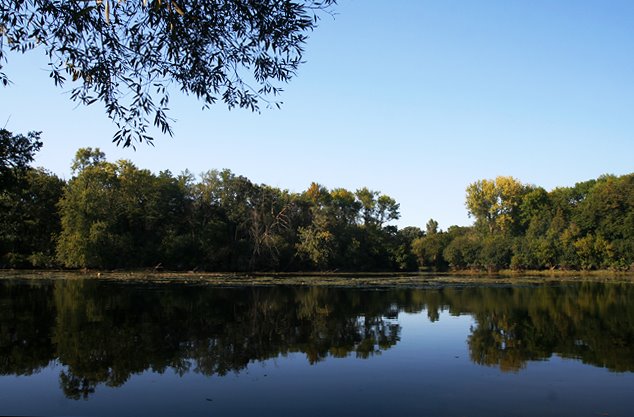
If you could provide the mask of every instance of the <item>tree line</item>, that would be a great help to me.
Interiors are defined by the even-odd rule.
[[[445,231],[439,230],[437,221],[429,220],[424,231],[417,227],[398,228],[391,223],[399,218],[399,203],[385,194],[365,188],[353,191],[342,188],[329,189],[315,182],[299,193],[253,182],[228,170],[212,170],[197,176],[187,171],[175,176],[167,170],[156,174],[125,160],[110,163],[99,149],[79,149],[72,164],[72,178],[66,182],[46,170],[29,166],[41,145],[38,133],[17,136],[4,129],[0,131],[0,267],[21,268],[63,267],[108,269],[153,267],[178,270],[235,271],[415,271],[419,270],[580,269],[629,269],[634,261],[634,175],[607,176],[550,191],[507,177],[477,181],[467,188],[466,206],[476,222],[470,227],[451,226]]]
[[[537,186],[524,184],[512,177],[498,177],[493,180],[481,180],[469,185],[466,191],[466,205],[475,222],[471,227],[452,226],[445,232],[436,232],[434,222],[427,223],[427,235],[413,242],[413,252],[417,254],[420,263],[438,269],[470,269],[496,271],[501,269],[530,270],[558,269],[567,270],[631,270],[634,265],[634,173],[621,176],[605,175],[595,179],[578,183],[571,187],[559,187],[549,191]]]
[[[228,170],[211,170],[197,177],[188,172],[177,175],[164,171],[157,174],[137,167],[129,161],[108,162],[100,149],[79,149],[72,164],[72,177],[67,183],[45,170],[28,167],[36,150],[30,150],[23,165],[6,168],[12,181],[2,188],[0,223],[1,264],[5,267],[51,267],[111,269],[157,267],[179,270],[237,271],[357,270],[362,271],[416,270],[416,262],[410,250],[411,239],[406,230],[400,231],[388,222],[399,218],[399,205],[390,197],[366,188],[352,191],[341,188],[329,189],[313,182],[305,192],[295,193],[251,181]],[[30,138],[3,131],[6,142],[24,141]],[[40,136],[33,133],[33,141]]]

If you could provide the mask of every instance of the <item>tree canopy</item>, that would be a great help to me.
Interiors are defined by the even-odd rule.
[[[39,132],[29,132],[26,136],[19,134],[15,135],[5,129],[0,129],[0,190],[4,189],[16,181],[18,176],[26,170],[29,165],[33,160],[34,154],[41,148],[42,144]]]
[[[128,161],[107,162],[101,150],[86,148],[78,151],[72,166],[74,175],[67,184],[58,204],[61,227],[57,241],[57,261],[68,267],[124,268],[162,265],[169,269],[197,269],[226,271],[339,270],[413,270],[415,264],[409,250],[411,238],[400,234],[390,222],[399,218],[399,206],[394,199],[377,191],[362,188],[354,192],[341,188],[330,190],[315,183],[302,193],[294,193],[251,181],[228,170],[209,170],[197,179],[187,172],[175,177],[167,171],[156,174],[138,168]]]
[[[592,270],[599,269],[624,270],[634,270],[634,173],[617,177],[608,174],[597,179],[578,183],[573,187],[559,187],[549,192],[540,187],[524,184],[511,177],[500,177],[476,181],[468,186],[466,192],[466,205],[470,214],[476,218],[473,227],[451,227],[445,232],[427,234],[413,240],[412,249],[420,266],[437,269],[470,269],[496,271],[502,269],[528,270],[559,269]]]
[[[0,84],[8,85],[9,81],[2,69],[10,51],[23,52],[43,48],[49,60],[50,76],[56,85],[62,86],[69,80],[73,82],[70,98],[85,105],[102,102],[108,115],[118,128],[112,141],[124,146],[153,141],[147,129],[153,124],[163,132],[172,135],[171,119],[167,115],[170,91],[177,89],[186,94],[194,95],[203,102],[205,108],[219,101],[231,108],[240,107],[258,111],[261,104],[280,106],[275,97],[282,91],[280,85],[293,77],[302,61],[303,49],[308,33],[316,27],[320,12],[328,12],[336,0],[139,0],[131,1],[97,0],[50,1],[46,0],[1,0],[0,5]]]
[[[66,182],[45,170],[28,166],[40,144],[37,133],[26,136],[0,131],[0,236],[0,267],[137,268],[155,267],[176,270],[241,271],[399,271],[465,269],[496,271],[501,269],[634,270],[634,174],[619,176],[607,175],[571,186],[547,190],[506,176],[476,181],[466,189],[466,204],[475,221],[473,226],[451,226],[445,231],[431,218],[423,231],[417,227],[397,228],[400,206],[392,197],[365,187],[353,191],[341,187],[330,189],[315,182],[299,193],[251,181],[228,170],[210,170],[196,177],[187,171],[175,176],[169,171],[153,173],[126,160],[109,162],[99,149],[80,148],[71,166],[73,176]]]

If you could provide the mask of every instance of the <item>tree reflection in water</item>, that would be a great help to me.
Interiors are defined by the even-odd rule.
[[[587,283],[572,285],[524,287],[472,287],[462,288],[367,290],[317,287],[223,288],[180,284],[137,284],[74,279],[53,280],[0,280],[0,373],[6,375],[30,375],[56,360],[64,366],[59,378],[64,394],[70,398],[85,398],[95,391],[97,385],[121,386],[133,375],[149,370],[162,373],[169,368],[181,375],[190,372],[219,376],[243,370],[249,363],[292,353],[303,353],[312,365],[330,356],[368,358],[399,343],[401,328],[397,320],[399,312],[426,312],[431,322],[439,319],[441,309],[454,314],[471,314],[476,322],[467,340],[472,361],[478,364],[496,366],[505,371],[519,371],[528,361],[546,359],[555,354],[616,371],[634,371],[634,305],[628,302],[634,295],[632,285]]]

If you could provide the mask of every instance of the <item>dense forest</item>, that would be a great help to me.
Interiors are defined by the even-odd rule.
[[[423,230],[417,227],[398,228],[391,223],[399,218],[399,204],[391,197],[364,187],[355,191],[339,188],[329,189],[314,182],[304,192],[296,193],[253,182],[228,170],[211,170],[197,177],[188,172],[174,175],[167,170],[156,174],[123,160],[110,163],[99,149],[79,149],[72,164],[72,178],[66,182],[44,169],[31,167],[34,155],[42,146],[38,133],[15,135],[4,129],[0,130],[0,268],[162,268],[174,270],[237,271],[376,271],[542,269],[592,270],[597,269],[629,270],[634,262],[634,173],[618,177],[610,175],[549,191],[508,177],[476,181],[466,189],[466,206],[475,223],[468,227],[451,226],[444,232],[432,218]]]

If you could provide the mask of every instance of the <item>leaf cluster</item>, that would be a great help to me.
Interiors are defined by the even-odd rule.
[[[0,191],[3,190],[16,183],[21,175],[26,171],[29,165],[33,160],[35,154],[42,146],[40,139],[40,132],[29,132],[26,136],[19,134],[15,135],[5,129],[0,129]]]
[[[10,51],[22,53],[35,49],[43,49],[48,57],[50,77],[56,85],[62,86],[71,81],[70,99],[86,105],[101,101],[108,116],[118,126],[113,141],[126,147],[141,143],[152,143],[153,139],[148,130],[152,124],[165,134],[173,135],[169,109],[170,92],[177,89],[202,101],[204,109],[221,100],[230,108],[239,107],[258,112],[261,103],[280,106],[274,99],[282,90],[280,85],[289,81],[295,74],[302,60],[307,34],[316,27],[320,12],[328,12],[336,0],[132,0],[128,1],[94,0],[49,1],[45,0],[1,0],[0,5],[0,70]],[[6,86],[10,81],[0,72],[0,81]]]

